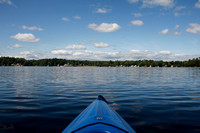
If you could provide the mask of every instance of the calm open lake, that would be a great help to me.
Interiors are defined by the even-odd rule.
[[[112,107],[135,129],[137,133],[152,133],[156,132],[163,133],[177,132],[188,133],[195,133],[200,132],[200,68],[140,68],[84,67],[0,67],[0,132],[5,133],[14,133],[18,132],[23,133],[35,133],[39,132],[44,133],[59,133],[85,108],[100,94],[104,96]]]

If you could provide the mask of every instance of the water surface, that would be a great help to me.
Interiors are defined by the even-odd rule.
[[[43,133],[60,132],[86,107],[100,94],[104,96],[112,107],[135,129],[137,133],[143,133],[147,132],[152,133],[156,132],[167,133],[171,132],[194,133],[200,132],[200,68],[140,68],[100,67],[0,67],[0,132],[7,133],[14,133],[19,132],[23,133],[27,132],[32,133],[39,132]]]

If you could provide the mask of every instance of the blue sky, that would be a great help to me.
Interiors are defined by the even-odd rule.
[[[165,60],[186,60],[200,56],[200,0],[0,0],[0,56],[22,57],[28,59],[57,58],[91,60],[137,60],[142,59]]]

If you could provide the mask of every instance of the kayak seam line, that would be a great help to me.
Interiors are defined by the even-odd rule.
[[[90,126],[98,124],[101,124],[111,126],[123,131],[126,133],[130,133],[129,132],[123,129],[111,124],[101,122],[97,122],[95,123],[89,124],[79,128],[71,132],[71,133],[75,133],[75,132],[84,128]]]

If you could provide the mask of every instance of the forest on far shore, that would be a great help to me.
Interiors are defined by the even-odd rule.
[[[89,66],[108,67],[200,67],[200,57],[198,58],[190,59],[186,61],[164,61],[146,60],[140,60],[130,61],[132,60],[121,61],[115,60],[117,61],[98,61],[80,60],[70,60],[54,58],[50,59],[29,60],[23,59],[25,58],[6,57],[0,57],[0,66],[62,66],[66,67],[75,66]]]

